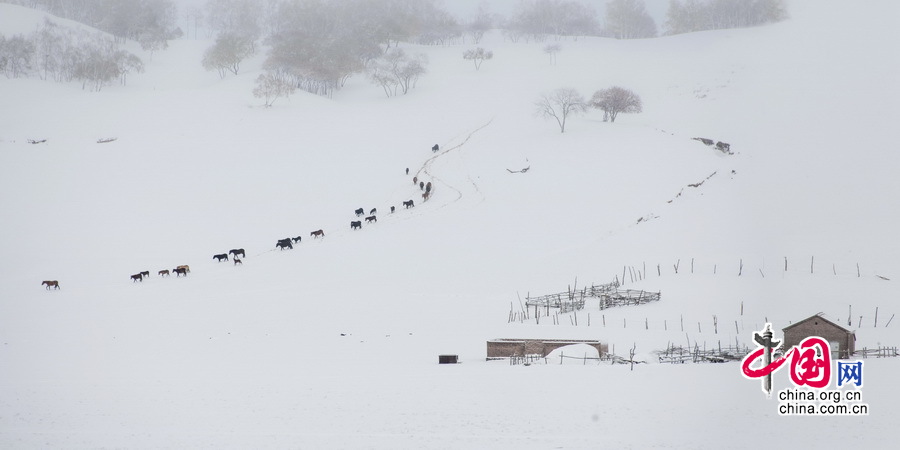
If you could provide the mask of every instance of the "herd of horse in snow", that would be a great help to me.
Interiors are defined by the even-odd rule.
[[[235,248],[225,253],[212,255],[216,262],[229,261],[229,255],[234,265],[244,265],[241,258],[245,258],[245,252],[243,248]],[[165,269],[157,271],[158,277],[168,277],[173,273],[178,277],[187,277],[191,268],[187,265],[181,265],[171,270]],[[432,183],[422,181],[414,176],[412,180],[414,185],[419,187],[422,192],[421,196],[423,201],[428,201],[433,191]],[[280,250],[293,249],[293,245],[302,241],[302,235],[291,238],[279,239],[274,247]],[[134,282],[142,282],[146,278],[150,277],[150,271],[142,271],[129,277]],[[372,208],[364,219],[365,223],[377,223],[377,208]],[[56,290],[60,289],[59,282],[55,280],[46,280],[41,283],[48,291],[52,288]],[[362,229],[363,220],[351,220],[349,229],[354,230]],[[326,237],[324,231],[320,229],[311,232],[310,237],[314,239]],[[401,202],[405,209],[416,207],[414,201],[412,199]],[[359,208],[354,211],[356,217],[365,216],[365,208]],[[390,213],[395,213],[395,206],[390,206]],[[436,143],[432,151],[437,152],[439,147]],[[409,174],[408,167],[405,174]]]

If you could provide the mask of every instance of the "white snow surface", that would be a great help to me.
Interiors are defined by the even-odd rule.
[[[80,90],[80,84],[0,77],[0,448],[464,448],[477,449],[623,448],[895,448],[900,392],[893,387],[900,367],[895,359],[868,359],[862,391],[869,416],[779,417],[776,400],[764,398],[758,381],[744,379],[739,364],[658,364],[654,352],[669,345],[748,345],[767,320],[777,330],[816,313],[856,330],[857,347],[900,346],[900,323],[893,323],[900,279],[899,114],[898,4],[892,0],[853,2],[794,0],[789,19],[776,25],[628,41],[588,38],[564,40],[555,66],[543,52],[544,43],[511,43],[492,33],[481,45],[496,54],[478,70],[461,56],[467,45],[404,48],[429,55],[429,71],[406,96],[389,98],[358,74],[330,99],[300,92],[265,109],[251,93],[264,56],[244,62],[240,74],[222,79],[199,64],[211,41],[182,39],[152,56],[131,45],[148,69],[98,93]],[[633,346],[644,365],[549,363],[526,366],[486,360],[485,341],[496,338],[598,339],[625,357]],[[525,297],[624,278],[624,288],[662,292],[659,303],[598,311],[596,303],[575,315],[509,322]],[[604,123],[598,111],[570,118],[563,135],[554,122],[535,116],[533,103],[540,93],[571,86],[586,96],[617,84],[641,95],[645,111]],[[45,15],[0,3],[0,32],[7,36],[35,29]],[[358,207],[377,210],[378,221],[350,230]],[[232,248],[247,249],[241,266],[211,258]],[[726,141],[735,154],[723,155],[692,137]],[[434,196],[425,203],[411,177],[434,183]],[[188,277],[158,277],[157,270],[190,264]],[[277,239],[303,236],[291,251],[274,250]],[[459,354],[460,365],[438,365],[440,354]],[[775,374],[775,389],[792,386],[784,371]],[[129,277],[146,269],[152,277],[136,284]],[[42,280],[59,280],[61,290],[45,290]]]

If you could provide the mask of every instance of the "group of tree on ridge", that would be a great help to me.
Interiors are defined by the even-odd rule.
[[[269,101],[296,88],[328,96],[355,74],[363,74],[389,96],[407,93],[426,70],[427,60],[421,54],[412,55],[397,46],[400,41],[426,45],[445,45],[471,39],[476,45],[487,30],[500,29],[504,37],[513,42],[543,41],[550,37],[602,36],[623,39],[657,37],[657,27],[641,0],[611,0],[607,5],[602,26],[592,8],[575,0],[522,0],[508,18],[497,17],[484,1],[467,20],[460,21],[442,8],[437,0],[208,0],[204,7],[178,11],[173,0],[6,0],[74,20],[108,33],[112,38],[64,28],[49,21],[29,36],[0,36],[0,71],[10,78],[33,76],[60,81],[82,80],[83,86],[98,90],[106,84],[144,69],[139,57],[120,49],[118,45],[129,40],[138,42],[145,51],[165,50],[168,41],[185,35],[177,25],[179,12],[196,34],[200,22],[215,41],[202,57],[202,66],[223,76],[238,72],[242,61],[265,48],[264,74],[257,80],[257,91]],[[670,0],[665,34],[758,25],[785,19],[784,0]],[[463,55],[478,66],[494,54],[489,51]],[[548,50],[552,58],[559,49]]]

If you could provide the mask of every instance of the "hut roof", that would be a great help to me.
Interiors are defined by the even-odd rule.
[[[829,320],[824,317],[819,313],[794,323],[782,329],[783,332],[794,327],[814,319],[822,321],[832,326],[842,330],[848,333],[854,333],[846,328]]]

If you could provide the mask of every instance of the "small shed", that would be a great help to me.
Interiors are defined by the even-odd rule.
[[[608,353],[608,346],[598,341],[592,340],[569,340],[547,339],[496,339],[487,342],[487,360],[496,359],[508,358],[516,356],[537,355],[544,357],[557,348],[574,344],[587,344],[597,349],[600,356]]]
[[[784,348],[788,349],[799,344],[808,337],[815,336],[821,337],[828,342],[832,353],[832,359],[848,359],[855,351],[855,333],[817,314],[797,322],[782,329],[784,337]]]

